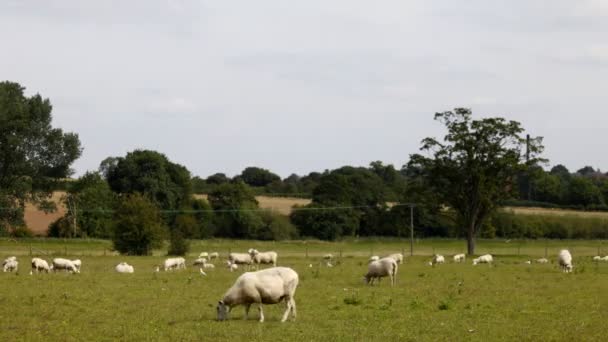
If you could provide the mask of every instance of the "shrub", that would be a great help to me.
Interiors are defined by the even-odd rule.
[[[183,234],[180,229],[175,229],[171,232],[169,249],[168,251],[168,255],[179,256],[184,256],[188,252],[190,247],[189,242],[185,239]]]
[[[158,208],[149,200],[139,194],[133,194],[122,198],[114,215],[114,222],[115,220],[113,239],[114,248],[121,253],[135,255],[147,255],[151,254],[153,248],[157,248],[161,247],[164,235],[164,229]]]

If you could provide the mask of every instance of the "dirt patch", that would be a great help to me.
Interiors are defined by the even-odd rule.
[[[47,214],[40,210],[35,206],[28,203],[25,209],[24,217],[26,225],[31,232],[35,235],[46,235],[48,230],[48,226],[53,222],[64,215],[67,209],[61,204],[61,198],[66,192],[55,192],[50,199],[57,204],[57,209],[55,212]]]

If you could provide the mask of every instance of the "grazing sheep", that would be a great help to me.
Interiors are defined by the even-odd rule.
[[[2,265],[3,269],[9,262],[15,261],[16,263],[17,259],[15,256],[12,256],[7,258],[3,261]]]
[[[276,252],[272,251],[264,252],[260,252],[255,249],[251,249],[250,251],[250,255],[254,263],[258,265],[263,264],[272,264],[273,267],[276,267],[277,262],[277,258],[278,256]]]
[[[466,255],[464,254],[456,254],[458,255],[454,255],[453,259],[455,263],[459,263],[467,261],[466,260]]]
[[[77,260],[72,260],[72,262],[76,268],[79,274],[80,272],[80,271],[82,263],[80,259],[75,259]]]
[[[391,286],[395,285],[398,268],[397,261],[392,258],[386,257],[388,258],[383,258],[377,261],[374,261],[368,264],[368,271],[364,278],[365,284],[373,285],[374,280],[377,279],[379,283],[382,277],[389,276],[391,281]]]
[[[164,271],[167,271],[175,269],[186,269],[185,260],[183,257],[178,257],[176,258],[167,258],[164,262]]]
[[[199,258],[197,259],[193,262],[193,264],[194,266],[199,265],[204,265],[207,261],[207,259],[205,258]]]
[[[241,275],[218,303],[217,308],[217,320],[222,321],[228,319],[228,315],[232,308],[238,305],[245,305],[245,314],[244,319],[248,318],[249,310],[252,304],[258,304],[260,316],[259,322],[264,322],[264,318],[262,304],[277,304],[284,300],[287,305],[287,309],[283,315],[281,322],[286,322],[290,311],[294,320],[296,317],[296,304],[294,298],[295,293],[299,280],[298,274],[293,269],[284,267],[274,267],[254,272],[247,272]]]
[[[567,250],[561,250],[558,256],[558,262],[563,271],[563,272],[568,273],[572,272],[573,267],[572,262],[572,257],[569,251]]]
[[[251,256],[250,253],[230,253],[228,259],[228,261],[232,264],[243,265],[247,265],[248,270],[252,264],[253,261]],[[250,251],[252,251],[251,248]]]
[[[324,260],[332,260],[333,258],[333,254],[329,253],[330,254],[325,254],[323,257]]]
[[[438,264],[443,264],[445,263],[445,259],[443,255],[434,254],[433,258],[429,264],[429,265],[434,266]]]
[[[209,253],[207,252],[202,252],[199,254],[199,258],[209,258]]]
[[[392,254],[386,257],[391,258],[393,258],[397,263],[402,264],[404,259],[403,254],[399,253],[394,253],[396,254]]]
[[[608,256],[604,256],[604,257],[599,260],[603,261],[608,261]]]
[[[539,258],[541,259],[537,259],[536,262],[542,264],[550,263],[549,262],[549,260],[545,258]]]
[[[368,263],[375,261],[381,260],[380,259],[380,257],[375,255],[376,256],[371,256],[368,261]]]
[[[473,265],[476,265],[481,263],[485,263],[490,264],[493,262],[493,258],[492,255],[488,254],[484,255],[483,255],[473,260]]]
[[[202,268],[207,269],[214,269],[215,267],[215,265],[211,263],[206,263],[202,265]]]
[[[602,259],[602,257],[600,256],[594,256],[593,259],[593,261],[601,261]]]
[[[209,254],[209,260],[211,260],[218,259],[219,257],[219,253],[217,252],[213,252]]]
[[[529,260],[527,261],[525,261],[524,264],[529,264],[533,263]]]
[[[53,259],[51,268],[53,272],[57,272],[57,270],[65,270],[71,273],[79,273],[78,269],[71,260],[66,259],[62,258],[56,258],[54,259]]]
[[[9,272],[18,271],[18,262],[16,259],[12,259],[8,260],[8,259],[3,262],[3,272]]]
[[[233,272],[237,270],[238,270],[238,265],[230,262],[231,261],[227,261],[227,266],[230,271]]]
[[[121,273],[134,273],[134,267],[125,262],[122,262],[115,267],[116,272]]]
[[[45,260],[40,258],[32,258],[31,262],[32,272],[34,271],[37,273],[43,271],[47,273],[51,272],[50,271],[49,263]]]

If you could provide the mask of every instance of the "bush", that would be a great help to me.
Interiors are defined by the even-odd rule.
[[[595,217],[588,217],[576,215],[534,215],[516,214],[512,212],[502,211],[493,215],[491,219],[491,225],[495,227],[496,231],[496,236],[507,238],[525,238],[580,239],[604,239],[608,238],[608,219]]]
[[[11,237],[16,238],[26,238],[33,237],[33,235],[31,231],[25,226],[19,226],[11,230],[10,235]]]
[[[133,255],[147,255],[151,254],[153,248],[157,248],[161,247],[165,231],[158,208],[149,200],[140,194],[134,194],[122,198],[114,215],[114,222],[115,220],[113,239],[114,248],[121,253]]]
[[[184,238],[184,234],[178,229],[174,229],[171,233],[170,239],[170,243],[168,253],[168,255],[177,256],[184,256],[189,250],[190,246],[188,241]]]
[[[296,238],[298,234],[295,226],[289,221],[288,217],[273,213],[270,211],[263,211],[259,213],[263,223],[262,225],[253,238],[261,240],[287,240]]]

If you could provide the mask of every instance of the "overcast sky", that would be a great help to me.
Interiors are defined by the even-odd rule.
[[[268,168],[284,177],[293,172],[298,174],[379,160],[401,167],[418,148],[423,137],[442,134],[441,125],[433,120],[434,112],[469,106],[476,116],[501,116],[520,121],[532,136],[545,136],[546,155],[552,165],[562,163],[573,171],[588,164],[608,172],[608,1],[599,0],[359,1],[350,0],[262,1],[220,1],[170,0],[112,1],[0,0],[0,79],[15,81],[26,87],[28,94],[40,93],[54,104],[54,125],[79,134],[85,151],[74,167],[78,174],[95,169],[106,156],[122,156],[136,148],[156,149],[202,178],[219,171],[234,176],[248,165]]]

